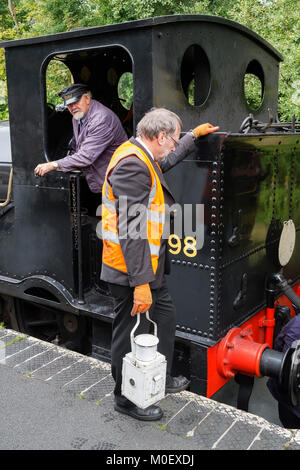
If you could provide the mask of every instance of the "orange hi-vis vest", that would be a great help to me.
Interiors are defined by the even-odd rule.
[[[118,148],[113,155],[107,169],[102,191],[102,229],[103,249],[102,262],[107,265],[124,273],[128,273],[124,257],[121,248],[118,230],[118,215],[116,209],[116,203],[111,186],[108,181],[109,176],[120,161],[125,158],[133,155],[137,157],[146,164],[149,170],[151,178],[151,187],[147,209],[147,237],[150,250],[152,267],[155,275],[158,265],[160,245],[164,227],[165,217],[164,195],[161,183],[157,174],[149,158],[144,151],[129,141],[127,141]]]

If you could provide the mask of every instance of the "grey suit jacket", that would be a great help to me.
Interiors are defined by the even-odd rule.
[[[161,239],[158,267],[155,275],[152,268],[149,244],[147,238],[127,236],[126,238],[120,238],[121,247],[126,263],[128,274],[116,270],[102,263],[101,279],[108,282],[121,285],[133,286],[150,283],[150,288],[155,289],[161,286],[165,269],[165,261],[167,245],[167,239]],[[138,158],[134,156],[130,156],[121,160],[114,169],[109,178],[116,201],[119,220],[120,222],[120,210],[122,210],[120,203],[121,196],[126,196],[127,208],[127,226],[137,226],[140,219],[145,225],[145,222],[134,209],[134,204],[141,204],[147,208],[151,187],[151,178],[148,167]],[[161,171],[143,146],[133,138],[129,140],[144,151],[150,159],[162,185],[165,200],[165,204],[172,205],[175,201],[173,196],[162,173],[173,167],[186,157],[193,150],[194,142],[192,135],[187,134],[180,141],[179,145],[174,152],[171,152],[160,165]]]

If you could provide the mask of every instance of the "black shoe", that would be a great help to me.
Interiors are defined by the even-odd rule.
[[[167,375],[166,382],[166,390],[165,388],[166,393],[175,393],[180,392],[187,389],[190,383],[190,382],[187,378],[183,376],[173,377],[169,375]]]
[[[123,397],[120,399],[115,399],[114,409],[119,412],[130,416],[136,419],[146,421],[153,421],[161,419],[163,413],[160,407],[156,405],[152,405],[144,409],[140,408],[133,403]]]

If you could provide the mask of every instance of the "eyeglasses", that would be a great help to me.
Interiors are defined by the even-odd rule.
[[[172,140],[176,148],[179,146],[179,141],[175,139],[171,136],[168,136],[168,138]]]

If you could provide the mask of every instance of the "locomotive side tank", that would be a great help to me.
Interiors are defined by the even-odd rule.
[[[149,19],[3,43],[6,55],[13,172],[13,196],[9,208],[0,216],[0,293],[2,300],[2,312],[14,328],[106,360],[110,357],[111,322],[114,316],[112,300],[99,278],[101,266],[101,243],[95,231],[100,218],[88,215],[89,201],[84,197],[80,172],[53,172],[40,179],[34,177],[33,168],[42,161],[54,160],[66,154],[71,136],[71,118],[66,110],[56,108],[47,101],[47,67],[54,62],[61,62],[68,68],[74,81],[88,84],[94,96],[118,114],[130,137],[143,114],[153,106],[169,108],[182,118],[184,133],[202,122],[212,122],[220,126],[220,132],[197,140],[193,152],[167,175],[168,183],[179,205],[174,212],[174,230],[168,239],[171,268],[168,284],[178,312],[174,368],[191,378],[191,390],[210,397],[237,373],[248,376],[274,375],[282,378],[282,369],[294,372],[286,375],[291,387],[298,389],[297,368],[290,353],[288,358],[276,355],[272,348],[274,336],[277,304],[289,307],[291,316],[297,313],[300,290],[299,192],[300,166],[299,124],[295,122],[279,123],[277,116],[278,79],[281,56],[272,46],[247,28],[231,21],[216,17],[183,15]],[[130,109],[124,107],[117,90],[123,74],[132,75],[132,101]],[[254,106],[245,94],[245,83],[249,76],[254,77],[260,87]],[[184,222],[185,213],[190,213],[194,222],[190,228]],[[201,242],[196,244],[195,229],[197,225]]]

